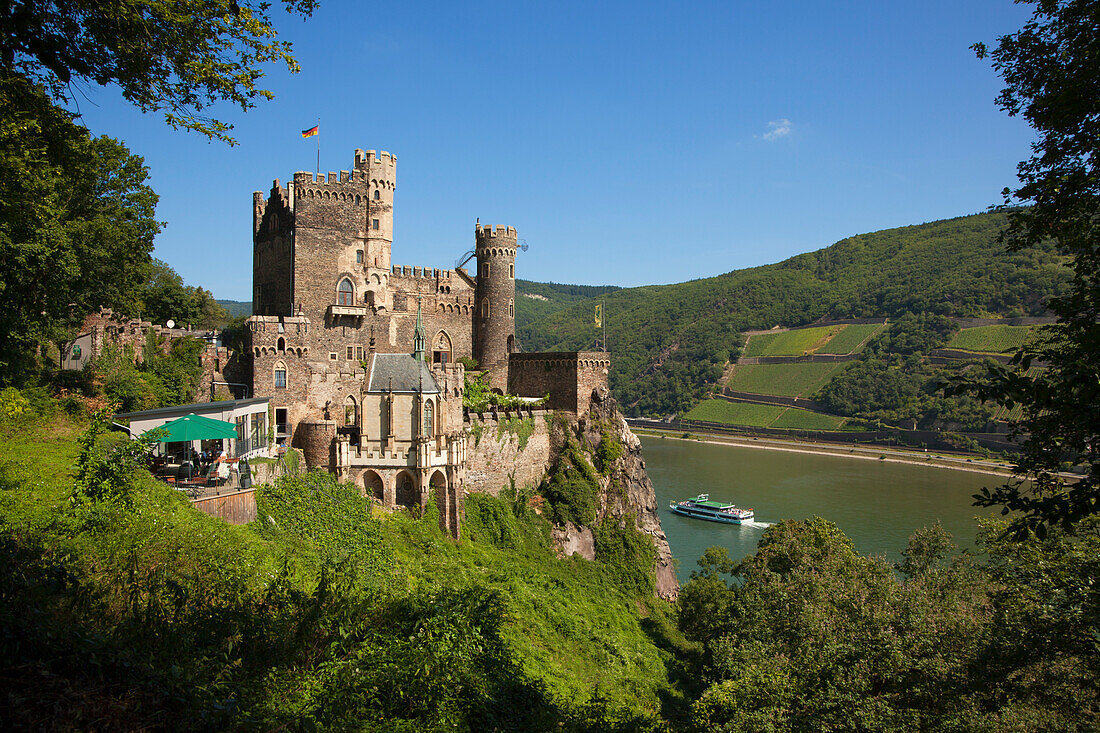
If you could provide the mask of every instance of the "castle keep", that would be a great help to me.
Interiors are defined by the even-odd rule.
[[[465,371],[459,359],[470,356],[489,372],[492,388],[534,398],[550,394],[550,407],[584,414],[594,389],[606,385],[609,360],[605,352],[520,354],[515,338],[515,265],[518,232],[512,227],[476,225],[474,235],[475,272],[393,264],[394,199],[396,187],[396,158],[388,153],[356,150],[353,170],[319,176],[299,171],[285,187],[276,179],[267,197],[260,191],[253,195],[254,255],[252,337],[253,395],[270,397],[275,410],[276,441],[302,448],[308,463],[339,472],[387,505],[422,505],[433,495],[449,525],[457,526],[470,432],[461,406]]]

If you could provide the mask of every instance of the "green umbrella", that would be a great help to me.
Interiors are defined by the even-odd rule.
[[[193,413],[153,429],[163,433],[159,438],[159,442],[188,442],[196,440],[226,438],[233,439],[237,437],[236,428],[234,424],[197,415]]]

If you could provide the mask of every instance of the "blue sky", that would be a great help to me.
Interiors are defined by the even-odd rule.
[[[398,158],[393,263],[450,267],[472,245],[474,221],[513,225],[531,247],[516,263],[519,278],[576,283],[634,285],[683,281],[783,259],[857,233],[973,213],[998,202],[1033,137],[1026,125],[994,107],[1000,79],[968,47],[1017,29],[1028,11],[1005,0],[893,2],[501,2],[372,4],[326,0],[306,22],[277,13],[281,37],[292,41],[303,71],[295,76],[272,66],[265,81],[277,98],[246,113],[225,109],[240,144],[233,149],[168,127],[127,107],[111,89],[88,88],[79,108],[89,129],[122,139],[149,164],[165,227],[155,251],[190,283],[209,288],[218,298],[251,299],[251,192],[315,167],[315,142],[299,136],[320,117],[321,171],[349,169],[355,148],[391,150]]]

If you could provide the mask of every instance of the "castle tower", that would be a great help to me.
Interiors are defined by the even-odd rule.
[[[478,224],[475,231],[475,253],[478,265],[474,324],[475,356],[482,367],[492,371],[492,386],[504,389],[507,381],[508,355],[515,347],[515,318],[514,314],[515,282],[515,261],[517,245],[517,232],[515,228],[500,226],[495,227]]]
[[[383,150],[379,156],[374,150],[363,151],[356,148],[355,155],[355,170],[367,184],[369,205],[365,223],[366,241],[364,265],[369,269],[389,270],[391,265],[391,252],[394,225],[393,216],[394,193],[396,186],[396,157]]]

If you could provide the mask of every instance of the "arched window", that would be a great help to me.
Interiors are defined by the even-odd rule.
[[[278,352],[285,352],[285,341],[283,337],[279,337],[277,341],[276,348]]]
[[[514,279],[515,275],[515,269],[514,271],[515,265],[510,263],[509,268],[509,277]]]
[[[482,305],[482,318],[489,318],[490,311],[490,307],[488,298],[483,298]]]
[[[287,387],[287,369],[285,363],[281,361],[279,361],[274,364],[273,371],[273,384],[275,388],[284,389]]]
[[[432,401],[428,400],[425,404],[424,409],[424,437],[430,437],[434,436],[434,410]]]
[[[374,192],[373,198],[377,201],[380,200],[380,192],[377,188]]]
[[[514,317],[514,303],[512,299],[509,300],[508,309],[509,317]]]
[[[355,398],[350,395],[345,399],[344,426],[352,426],[358,424],[357,415],[357,404]]]
[[[338,305],[345,306],[351,306],[355,304],[355,300],[354,287],[349,279],[345,278],[340,283],[338,289]]]
[[[483,264],[483,276],[487,278],[490,276],[490,263],[487,262]]]

